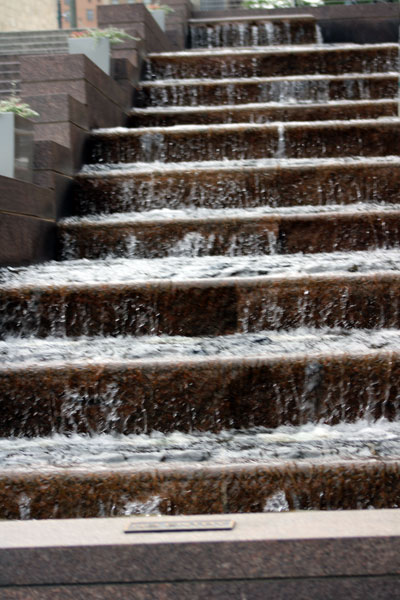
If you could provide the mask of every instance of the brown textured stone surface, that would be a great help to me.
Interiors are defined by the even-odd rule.
[[[55,218],[55,212],[53,198],[50,191],[42,187],[16,179],[0,176],[0,212],[5,213],[13,213],[21,215],[36,217],[51,220]]]
[[[134,253],[135,258],[158,258],[176,254],[176,245],[184,240],[185,236],[192,234],[201,235],[203,243],[195,255],[247,255],[277,253],[314,252],[331,252],[339,249],[343,251],[397,247],[400,237],[400,213],[395,211],[391,213],[385,211],[366,214],[326,214],[282,217],[274,216],[255,219],[243,218],[231,218],[187,220],[177,220],[153,224],[144,222],[133,224],[62,224],[59,228],[59,256],[71,258],[104,258],[111,253],[117,256],[132,256],[130,243],[133,235],[137,241]]]
[[[259,581],[247,580],[232,582],[211,581],[205,582],[178,582],[170,583],[122,584],[118,583],[110,584],[32,587],[0,589],[0,597],[9,600],[125,600],[129,597],[133,597],[137,600],[153,600],[158,597],[167,600],[174,600],[178,597],[183,600],[225,600],[229,597],[233,600],[241,600],[249,597],[253,600],[265,600],[268,596],[278,600],[316,600],[322,597],[326,600],[337,600],[338,597],[349,598],[353,600],[392,600],[394,591],[399,587],[400,577],[389,575],[380,577],[336,577],[330,580],[328,578],[271,580],[264,579]]]
[[[55,252],[55,245],[56,225],[53,219],[44,219],[28,215],[12,213],[0,212],[0,267],[22,265],[41,262],[52,259]]]
[[[277,90],[280,86],[285,89],[285,79],[279,78],[278,82],[272,78],[267,81],[262,82],[250,79],[231,83],[210,80],[200,83],[182,83],[178,81],[173,84],[152,86],[147,82],[142,82],[142,90],[138,99],[139,105],[162,106],[169,104],[181,106],[187,105],[192,106],[199,104],[205,105],[238,104],[261,102],[276,102],[278,95]],[[322,92],[325,100],[349,100],[395,98],[397,91],[397,76],[383,74],[379,77],[366,75],[362,76],[338,76],[328,80],[322,75],[308,84],[305,79],[299,78],[300,85],[306,85],[310,101],[319,101]]]
[[[152,334],[185,335],[220,335],[243,331],[260,331],[264,329],[285,329],[303,326],[361,328],[400,327],[400,313],[396,304],[400,290],[400,278],[398,272],[367,274],[352,273],[335,275],[327,274],[288,278],[284,277],[232,278],[228,279],[179,282],[161,281],[125,285],[95,284],[88,286],[52,287],[0,288],[1,311],[0,320],[0,331],[3,335],[17,333],[42,337],[49,335],[52,327],[61,335],[73,336],[86,335]],[[299,311],[299,298],[303,300]]]
[[[393,99],[385,102],[373,102],[354,104],[329,105],[325,104],[308,106],[288,105],[280,107],[259,107],[245,108],[241,107],[236,110],[222,107],[204,110],[198,110],[167,113],[155,110],[146,114],[132,113],[127,124],[132,127],[145,127],[196,124],[206,124],[256,122],[283,121],[304,121],[338,119],[352,119],[356,118],[369,119],[397,115],[398,105]]]
[[[169,51],[174,47],[166,35],[159,27],[153,18],[150,12],[146,9],[144,4],[139,3],[131,5],[125,4],[118,6],[100,6],[98,9],[98,23],[101,28],[113,26],[112,27],[121,28],[132,36],[141,38],[144,42],[148,52],[158,52]],[[135,47],[135,40],[128,40],[123,44],[117,46],[114,51],[115,56],[121,56],[121,51],[125,52]]]
[[[203,56],[197,54],[180,56],[166,55],[150,55],[151,63],[151,74],[148,78],[192,78],[205,77],[209,78],[238,77],[266,77],[317,73],[331,75],[347,73],[361,73],[384,72],[396,70],[398,63],[398,52],[397,45],[393,44],[389,47],[377,48],[327,48],[323,50],[315,48],[306,50],[299,47],[295,51],[281,52],[251,53],[240,55],[227,53],[222,55],[210,52]]]
[[[271,206],[290,206],[358,203],[361,197],[364,202],[374,202],[397,203],[400,196],[400,165],[374,164],[372,168],[367,164],[338,164],[330,166],[305,166],[293,168],[285,165],[278,170],[273,168],[245,169],[214,169],[198,171],[185,169],[179,172],[160,172],[114,176],[78,176],[75,181],[75,192],[72,200],[76,214],[105,213],[139,211],[149,209],[164,208],[167,202],[169,208],[193,206],[213,208]]]
[[[185,431],[199,430],[216,432],[224,429],[260,426],[272,428],[285,424],[300,424],[319,421],[331,424],[363,418],[395,418],[399,389],[400,359],[397,353],[372,351],[366,355],[347,354],[306,357],[293,356],[272,358],[181,358],[179,362],[171,360],[157,361],[127,361],[123,364],[97,363],[76,366],[57,364],[50,366],[3,368],[0,372],[2,422],[0,429],[1,436],[41,436],[72,431],[83,433],[140,433],[153,430],[168,432],[176,430]],[[338,379],[341,383],[341,395],[335,393]]]
[[[237,124],[226,127],[218,126],[197,130],[138,130],[133,129],[120,133],[99,133],[92,136],[90,141],[89,162],[94,163],[101,161],[116,163],[122,162],[189,161],[214,160],[219,157],[226,159],[299,158],[341,157],[348,156],[383,156],[392,154],[392,149],[400,147],[400,124],[392,121],[385,122],[373,121],[357,122],[336,121],[336,122],[304,124],[289,123],[283,128],[275,124],[261,124],[257,125]]]
[[[109,516],[124,514],[126,504],[132,501],[145,502],[156,497],[161,498],[159,508],[162,514],[198,514],[252,512],[262,512],[267,499],[279,491],[284,491],[291,509],[322,509],[389,508],[398,506],[400,495],[399,461],[375,462],[363,460],[357,462],[295,463],[255,464],[242,466],[207,466],[163,467],[148,469],[122,469],[111,471],[60,470],[56,469],[40,472],[21,473],[9,471],[0,472],[0,517],[8,519],[18,519],[20,515],[20,500],[29,497],[30,518],[34,519]]]

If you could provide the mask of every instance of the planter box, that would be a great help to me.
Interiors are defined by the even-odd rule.
[[[152,16],[159,26],[162,31],[165,31],[165,11],[163,10],[152,10],[147,7]]]
[[[97,39],[88,37],[83,37],[81,38],[68,38],[69,52],[71,54],[84,54],[94,63],[108,75],[110,75],[110,42],[108,39],[104,38]]]
[[[25,181],[32,182],[33,147],[34,141],[33,122],[25,118],[19,116],[13,113],[0,113],[0,175]]]

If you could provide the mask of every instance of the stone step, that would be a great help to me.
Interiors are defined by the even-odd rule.
[[[1,75],[5,73],[12,72],[19,72],[20,70],[20,66],[19,62],[11,61],[6,61],[4,62],[0,62],[0,73]]]
[[[175,125],[198,124],[203,124],[207,125],[223,123],[260,123],[276,121],[301,121],[351,119],[375,119],[388,116],[397,116],[399,108],[398,100],[393,99],[382,99],[384,100],[333,101],[326,103],[293,104],[275,103],[262,103],[196,107],[140,108],[135,108],[130,111],[128,123],[128,127],[162,127]]]
[[[256,512],[282,510],[396,508],[400,492],[400,467],[398,459],[376,460],[360,460],[353,461],[273,461],[269,463],[255,462],[251,465],[215,466],[205,467],[196,463],[182,466],[160,465],[157,469],[144,467],[111,469],[63,468],[39,469],[29,472],[4,468],[0,474],[0,518],[7,519],[75,518],[143,514],[194,514]]]
[[[113,217],[103,217],[88,219],[70,218],[59,224],[59,256],[63,259],[101,259],[110,256],[138,258],[159,258],[171,256],[184,256],[189,257],[219,255],[238,256],[242,255],[332,252],[338,250],[347,251],[400,247],[400,205],[388,206],[351,205],[345,208],[327,206],[324,211],[306,206],[307,212],[297,212],[292,208],[287,211],[265,211],[273,214],[263,214],[265,209],[255,210],[223,210],[153,211],[142,213],[122,213]]]
[[[305,160],[301,159],[244,161],[227,161],[204,163],[150,163],[140,165],[120,165],[117,169],[110,165],[98,165],[94,168],[87,167],[75,180],[74,207],[76,214],[104,213],[111,214],[115,212],[146,211],[154,209],[196,207],[215,209],[260,207],[269,206],[274,208],[309,205],[342,205],[358,203],[397,203],[400,196],[400,157],[374,158],[321,159]]]
[[[11,52],[21,55],[24,54],[49,54],[54,52],[57,53],[68,53],[68,46],[63,42],[61,43],[49,43],[45,44],[40,43],[24,44],[8,44],[0,45],[0,55],[4,54],[8,54]]]
[[[0,40],[5,40],[13,38],[23,39],[40,36],[41,37],[54,37],[63,36],[68,37],[72,32],[81,31],[83,29],[56,29],[54,30],[48,30],[8,31],[4,31],[0,32]]]
[[[400,148],[400,118],[389,117],[376,120],[366,120],[295,122],[278,122],[263,124],[228,124],[208,126],[204,125],[186,125],[162,128],[120,128],[96,130],[92,134],[88,151],[88,163],[104,162],[109,163],[154,162],[172,162],[189,160],[198,161],[224,158],[228,160],[274,158],[305,158],[359,156],[380,156],[389,155],[395,149]]]
[[[231,47],[282,45],[312,44],[319,41],[315,18],[310,15],[301,15],[281,17],[271,17],[258,15],[251,17],[201,20],[192,18],[189,22],[189,46],[193,48],[209,48],[226,46]]]
[[[324,103],[337,100],[359,100],[396,99],[398,88],[398,73],[384,73],[365,75],[361,74],[324,76],[320,75],[255,78],[208,79],[163,80],[147,82],[141,82],[141,88],[138,95],[138,106],[191,106],[230,105],[252,103],[280,102],[285,103]]]
[[[20,71],[1,71],[0,69],[0,79],[1,83],[5,82],[10,83],[10,81],[19,81],[20,79]]]
[[[0,89],[0,97],[2,100],[7,99],[11,96],[13,92],[15,92],[19,93],[20,89],[18,85],[15,89],[11,88],[6,88],[3,90]]]
[[[17,79],[3,80],[0,79],[0,92],[7,93],[10,95],[12,92],[16,92],[19,91],[20,87],[19,75],[17,74]],[[1,75],[0,75],[1,78],[3,76]]]
[[[232,77],[265,77],[315,74],[336,75],[348,73],[383,73],[398,70],[398,44],[393,44],[340,44],[320,46],[278,46],[247,49],[226,49],[196,50],[171,53],[149,54],[146,79],[194,79],[203,77],[213,79]]]
[[[258,334],[229,336],[213,340],[209,338],[149,337],[137,340],[133,338],[83,338],[69,342],[63,339],[37,340],[7,340],[1,344],[2,364],[0,370],[2,419],[0,433],[2,437],[39,436],[74,433],[104,434],[136,434],[149,432],[198,431],[217,432],[232,428],[264,427],[269,428],[318,422],[333,424],[365,419],[371,422],[380,418],[395,419],[398,415],[400,356],[400,337],[398,329],[378,332],[339,330],[302,330],[277,333],[266,331]]]
[[[400,327],[399,295],[400,284],[398,251],[381,250],[377,251],[278,256],[174,258],[145,260],[141,259],[109,259],[105,261],[75,261],[48,263],[27,269],[2,270],[0,292],[1,305],[0,335],[66,336],[95,335],[218,335],[304,327],[340,327],[355,328]]]
[[[397,458],[400,439],[399,421],[358,419],[353,423],[340,423],[333,425],[308,423],[297,426],[285,425],[274,429],[259,427],[223,430],[219,432],[152,432],[148,434],[116,435],[104,433],[100,435],[88,436],[84,434],[58,434],[50,437],[16,438],[2,439],[0,446],[0,458],[3,469],[28,468],[32,470],[67,465],[71,468],[84,465],[93,468],[112,468],[147,466],[157,467],[167,463],[200,463],[204,466],[235,464],[247,464],[255,461],[294,460],[311,458],[315,460],[340,459],[348,460]]]

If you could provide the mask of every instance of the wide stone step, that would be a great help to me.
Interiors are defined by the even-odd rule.
[[[188,257],[212,255],[238,256],[243,255],[307,252],[327,252],[398,247],[400,242],[400,205],[388,206],[349,205],[345,210],[335,206],[328,206],[323,210],[306,206],[304,211],[267,209],[252,210],[212,209],[177,211],[169,209],[139,213],[122,213],[113,217],[101,217],[89,219],[69,218],[59,224],[59,256],[64,259],[75,259],[86,258],[99,259],[114,256],[138,258],[160,258],[168,256],[184,256]]]
[[[384,99],[373,101],[366,100],[352,101],[334,101],[327,103],[294,104],[274,103],[260,103],[232,105],[193,107],[141,108],[132,109],[129,116],[128,127],[154,127],[193,124],[244,123],[261,123],[275,121],[305,121],[337,119],[376,119],[382,117],[398,116],[398,104],[397,100]]]
[[[48,341],[10,339],[0,345],[3,357],[0,370],[2,419],[0,433],[3,437],[48,435],[72,432],[97,434],[106,433],[137,434],[152,431],[219,431],[231,428],[264,427],[268,428],[317,422],[333,424],[363,419],[398,418],[400,355],[400,335],[398,330],[372,332],[302,330],[277,333],[266,331],[258,334],[208,338],[151,337],[143,338],[83,338],[72,342],[52,338]]]
[[[19,62],[6,61],[4,62],[0,62],[0,74],[3,75],[4,73],[13,72],[18,72],[18,74],[20,70],[20,66]]]
[[[242,208],[269,206],[274,208],[291,206],[366,203],[397,203],[400,196],[400,157],[395,157],[376,158],[289,160],[230,161],[195,163],[151,163],[139,165],[97,165],[91,168],[87,167],[75,180],[74,211],[78,214],[126,212],[168,208],[202,207],[211,209]]]
[[[0,446],[0,458],[3,469],[27,469],[34,470],[67,465],[71,468],[84,465],[90,468],[111,468],[147,466],[158,467],[166,463],[175,464],[202,463],[202,466],[237,464],[262,461],[312,459],[316,460],[339,459],[351,460],[399,458],[400,429],[398,421],[358,419],[354,422],[331,425],[320,423],[308,423],[297,426],[286,425],[275,428],[256,427],[224,430],[220,432],[167,432],[153,431],[147,434],[103,434],[91,436],[84,434],[59,434],[49,437],[16,437],[2,440]]]
[[[2,83],[7,82],[9,85],[11,81],[15,81],[20,80],[20,72],[19,70],[17,71],[0,71],[0,83]]]
[[[233,105],[237,104],[274,102],[291,103],[327,102],[337,100],[371,100],[387,98],[392,99],[396,98],[398,83],[398,73],[393,73],[364,75],[360,74],[326,76],[320,75],[260,78],[203,79],[165,80],[146,82],[142,82],[138,97],[138,103],[144,106],[164,106]]]
[[[399,297],[400,285],[398,252],[382,250],[378,252],[358,252],[276,256],[176,258],[144,260],[118,259],[103,261],[69,261],[65,263],[51,263],[21,271],[2,274],[0,332],[2,336],[16,334],[25,336],[136,335],[156,334],[179,335],[216,335],[303,327],[351,327],[355,328],[400,327]]]
[[[150,54],[146,77],[148,79],[190,79],[204,77],[214,79],[230,77],[265,77],[314,74],[336,75],[348,73],[382,73],[398,70],[398,44],[366,44],[362,45],[352,44],[339,44],[341,45],[309,46],[277,46],[246,49],[229,49],[195,50],[172,53]]]
[[[11,79],[9,80],[5,80],[5,81],[0,79],[0,92],[7,93],[10,95],[13,91],[16,92],[20,89],[20,81],[16,81]],[[15,84],[13,84],[13,81],[15,81]],[[1,74],[0,77],[2,76]]]
[[[196,464],[184,466],[161,466],[157,468],[83,469],[50,468],[26,472],[8,469],[0,472],[0,516],[4,519],[30,519],[112,516],[135,514],[192,514],[258,512],[277,510],[388,508],[397,508],[400,491],[400,467],[398,459],[376,460],[361,460],[355,461],[287,461],[279,461],[268,463],[256,462],[251,465],[215,466],[206,467]]]
[[[394,149],[400,148],[400,119],[387,117],[377,120],[322,121],[306,122],[278,122],[263,124],[227,124],[210,126],[202,125],[184,125],[165,128],[121,128],[98,130],[93,132],[88,150],[88,162],[127,163],[136,161],[145,162],[195,161],[219,159],[237,160],[271,158],[306,158],[356,156],[382,156],[391,154]]]
[[[235,17],[223,19],[189,19],[189,46],[193,48],[208,48],[226,46],[236,47],[255,46],[310,44],[319,42],[315,19],[312,15],[301,15],[274,17],[258,15],[251,17]]]

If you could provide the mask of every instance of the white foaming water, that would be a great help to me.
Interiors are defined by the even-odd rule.
[[[299,426],[282,426],[275,429],[255,428],[244,430],[226,430],[217,434],[200,432],[185,433],[177,432],[166,434],[158,432],[136,435],[102,434],[93,436],[72,434],[68,436],[56,434],[50,437],[0,439],[0,461],[5,472],[9,469],[23,471],[35,469],[92,469],[140,468],[168,463],[182,464],[199,463],[206,465],[255,463],[274,464],[278,461],[311,460],[316,463],[320,460],[337,462],[337,460],[371,459],[379,461],[385,458],[400,458],[400,423],[380,419],[375,422],[364,420],[331,426],[317,423],[309,423]],[[161,498],[154,496],[143,503],[127,499],[125,510],[128,514],[157,513]],[[20,498],[21,518],[28,518],[30,509],[29,499],[24,493]],[[284,502],[271,501],[269,508],[285,505]]]
[[[287,169],[336,167],[357,166],[371,167],[376,166],[400,166],[400,155],[388,155],[380,157],[362,157],[358,156],[346,157],[322,158],[283,158],[227,160],[184,161],[177,163],[164,163],[155,161],[151,163],[140,162],[130,163],[104,163],[85,165],[82,169],[80,175],[85,177],[100,178],[107,176],[114,177],[144,174],[166,174],[187,171],[216,171],[259,170],[283,168]]]
[[[360,203],[345,205],[314,205],[280,207],[266,206],[243,208],[237,208],[215,209],[199,207],[190,207],[178,209],[172,209],[168,208],[148,210],[143,212],[133,212],[106,214],[101,213],[83,217],[68,217],[60,221],[60,225],[76,225],[104,224],[105,226],[134,224],[139,223],[146,224],[147,222],[154,223],[170,221],[194,221],[198,220],[219,221],[230,219],[250,221],[260,217],[283,218],[291,219],[297,216],[332,215],[338,216],[342,215],[365,214],[372,216],[397,214],[400,210],[400,204],[392,204],[388,205],[373,203],[369,204]]]
[[[360,127],[382,127],[386,125],[400,125],[400,120],[398,116],[385,117],[378,119],[349,119],[345,121],[338,119],[334,120],[312,121],[295,121],[285,122],[275,121],[271,123],[236,123],[205,125],[179,125],[164,127],[153,127],[133,128],[119,127],[93,130],[93,135],[108,136],[144,136],[147,142],[156,145],[161,142],[164,143],[164,139],[158,136],[169,134],[196,133],[207,133],[223,131],[230,132],[248,130],[258,132],[273,130],[281,131],[283,128],[288,130],[300,128],[305,129],[330,128],[334,127],[345,130],[355,126]]]
[[[255,103],[237,104],[225,104],[221,106],[206,105],[186,106],[168,106],[139,108],[133,107],[130,112],[131,116],[182,114],[180,113],[216,112],[224,113],[228,111],[238,112],[244,110],[260,110],[274,108],[279,108],[284,109],[288,107],[293,107],[293,103],[285,104],[285,102],[253,102]],[[352,107],[374,105],[391,105],[397,102],[393,99],[387,99],[369,100],[364,99],[360,100],[334,100],[323,103],[317,103],[310,101],[307,105],[308,108],[318,107],[319,108],[347,107],[348,106]]]
[[[50,337],[44,339],[9,337],[0,341],[0,349],[1,369],[20,367],[30,367],[39,368],[64,364],[126,364],[130,361],[138,361],[170,360],[177,356],[189,361],[202,360],[209,358],[250,357],[271,358],[281,356],[293,356],[306,354],[307,356],[372,355],[378,357],[380,353],[400,352],[400,333],[398,329],[364,330],[351,330],[340,328],[329,328],[316,329],[301,327],[293,330],[281,331],[263,331],[256,333],[246,333],[213,337],[151,336],[82,337],[77,339]],[[113,397],[115,390],[111,387],[108,391],[109,398]]]
[[[198,85],[217,85],[251,83],[257,84],[287,82],[299,82],[306,81],[315,83],[321,81],[346,81],[385,80],[389,78],[398,79],[398,72],[392,70],[384,73],[350,73],[338,75],[320,74],[279,76],[271,77],[232,77],[216,78],[211,80],[206,78],[186,78],[162,79],[150,81],[142,81],[140,85],[144,88],[173,86],[172,87],[189,85],[193,86]]]
[[[269,46],[250,48],[216,48],[211,51],[207,49],[197,49],[175,52],[153,53],[149,54],[149,59],[155,58],[180,57],[193,57],[198,56],[205,57],[237,55],[241,56],[267,54],[315,52],[322,53],[335,51],[340,52],[349,50],[351,51],[386,50],[391,50],[398,51],[398,45],[393,43],[371,44],[361,44],[347,43],[345,44],[324,44],[322,48],[316,48],[314,44],[310,45],[284,45],[269,47]]]
[[[135,259],[75,260],[62,263],[54,261],[40,265],[35,265],[30,267],[4,268],[0,270],[0,286],[15,288],[28,286],[34,288],[43,287],[73,285],[124,284],[144,281],[159,280],[187,281],[201,279],[259,277],[294,277],[320,274],[353,277],[363,273],[391,272],[395,273],[400,270],[400,253],[394,250],[380,250],[376,251],[341,252],[306,254],[228,257],[218,256],[192,258],[180,257],[172,257],[157,259]]]

